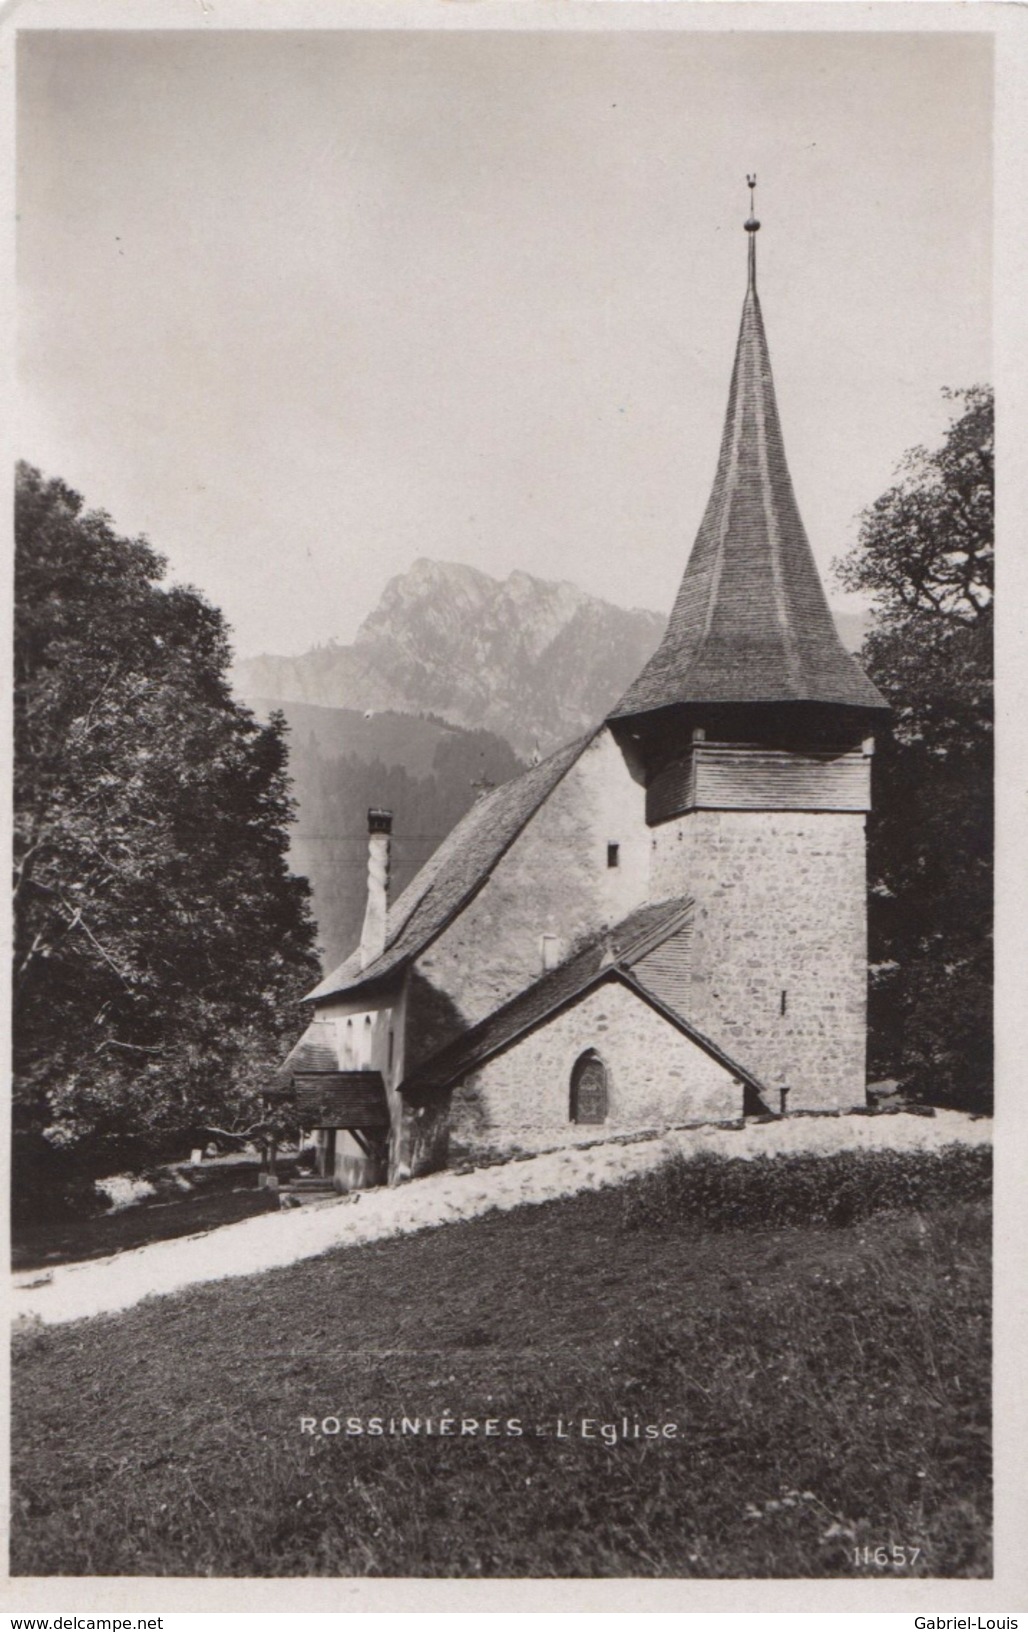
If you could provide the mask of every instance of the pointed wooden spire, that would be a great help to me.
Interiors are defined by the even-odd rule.
[[[879,711],[888,706],[839,639],[797,507],[786,462],[756,281],[756,234],[760,226],[752,208],[756,176],[748,176],[752,205],[745,229],[748,235],[748,280],[719,460],[711,496],[661,645],[610,716],[613,721],[678,705],[804,703]]]

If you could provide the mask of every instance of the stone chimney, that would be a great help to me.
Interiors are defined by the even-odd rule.
[[[373,808],[368,810],[368,825],[369,839],[366,908],[360,943],[360,961],[362,970],[375,961],[385,951],[392,820],[392,812]]]

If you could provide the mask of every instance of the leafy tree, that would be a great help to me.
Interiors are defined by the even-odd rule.
[[[892,734],[880,744],[875,770],[875,815],[869,825],[872,1073],[897,1075],[917,1096],[938,1103],[986,1109],[991,1105],[992,691],[993,479],[993,401],[991,389],[978,387],[947,393],[958,409],[938,450],[915,449],[906,456],[897,483],[864,513],[857,546],[836,570],[846,587],[872,592],[875,617],[862,654],[865,666],[893,708]]]
[[[162,585],[166,562],[143,540],[118,537],[106,514],[85,511],[79,494],[20,465],[16,491],[15,666],[15,1130],[29,1169],[64,1156],[78,1172],[176,1147],[207,1124],[241,1128],[259,1114],[259,1092],[296,1017],[292,1005],[317,976],[307,882],[289,875],[285,857],[292,811],[282,719],[263,726],[232,698],[226,678],[230,654],[223,617],[193,589]]]

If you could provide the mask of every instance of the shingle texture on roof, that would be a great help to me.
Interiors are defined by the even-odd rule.
[[[640,908],[615,927],[599,934],[577,953],[422,1064],[401,1086],[401,1092],[415,1099],[455,1083],[588,990],[591,986],[605,978],[631,979],[634,969],[657,947],[690,923],[693,903],[682,897]],[[690,1025],[686,1017],[675,1011],[673,1018],[697,1041],[748,1082],[754,1080]],[[635,989],[668,1011],[668,1005],[642,981],[634,980]]]
[[[609,717],[614,720],[681,703],[751,703],[804,701],[885,710],[884,700],[840,642],[798,510],[787,466],[760,306],[752,271],[744,305],[721,449],[713,488],[661,646]]]
[[[387,1129],[391,1123],[382,1075],[377,1070],[325,1073],[298,1078],[294,1087],[297,1116],[307,1126],[367,1129]]]
[[[595,736],[593,732],[559,749],[547,759],[479,799],[436,850],[387,913],[385,953],[362,970],[357,950],[308,995],[308,1002],[358,988],[392,974],[426,948],[483,883],[506,850]]]
[[[276,1088],[285,1089],[289,1087],[295,1074],[331,1071],[336,1071],[340,1068],[333,1022],[314,1019],[277,1069],[275,1077]]]

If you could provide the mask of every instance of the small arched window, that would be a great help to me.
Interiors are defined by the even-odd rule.
[[[343,1070],[353,1070],[355,1063],[355,1049],[353,1020],[349,1017],[346,1022],[343,1049]]]
[[[577,1061],[572,1072],[570,1090],[570,1119],[573,1123],[585,1125],[601,1124],[606,1120],[608,1112],[608,1075],[605,1065],[595,1050],[589,1049]]]
[[[363,1031],[362,1055],[360,1064],[362,1069],[370,1069],[372,1062],[372,1042],[373,1032],[371,1015],[366,1015],[364,1019]]]

